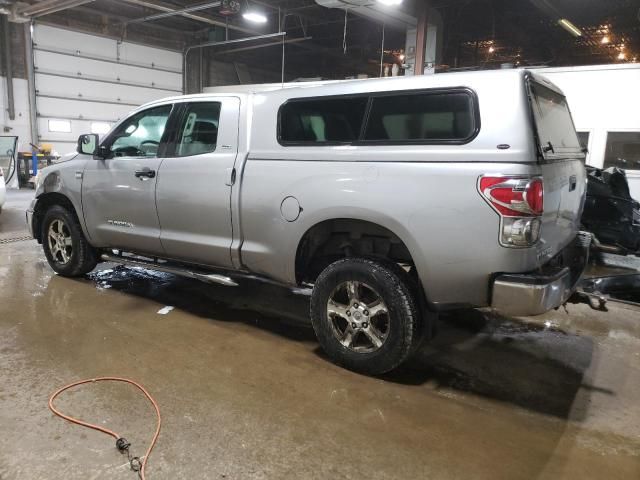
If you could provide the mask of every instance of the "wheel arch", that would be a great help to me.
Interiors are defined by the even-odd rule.
[[[79,222],[84,234],[88,238],[84,223],[78,213],[77,209],[71,200],[65,195],[57,191],[48,191],[39,195],[34,209],[33,220],[33,234],[38,243],[42,243],[42,222],[47,211],[52,207],[57,205],[65,208],[75,215]]]
[[[414,266],[417,272],[421,270],[423,263],[422,255],[413,239],[406,230],[394,219],[372,218],[367,215],[351,215],[347,216],[335,215],[314,221],[312,225],[307,228],[297,241],[295,257],[295,279],[298,284],[308,281],[312,282],[319,273],[318,269],[334,260],[354,254],[361,256],[377,257]],[[320,257],[325,257],[323,261],[314,267],[313,262]]]

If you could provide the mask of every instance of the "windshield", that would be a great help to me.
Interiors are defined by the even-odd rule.
[[[532,106],[539,139],[540,147],[545,158],[555,158],[567,154],[584,156],[565,97],[559,93],[536,82],[532,81],[530,85],[532,94]]]

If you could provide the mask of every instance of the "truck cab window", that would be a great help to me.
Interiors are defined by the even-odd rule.
[[[215,151],[217,142],[220,112],[221,108],[220,102],[200,102],[187,104],[179,127],[176,143],[175,156],[191,156]]]
[[[172,107],[172,105],[164,105],[140,112],[134,115],[120,124],[107,141],[112,157],[156,157],[158,153],[159,148]]]

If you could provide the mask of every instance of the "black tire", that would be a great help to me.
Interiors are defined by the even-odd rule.
[[[405,271],[394,265],[386,264],[386,262],[363,258],[346,258],[337,261],[325,268],[316,280],[311,298],[311,318],[313,327],[320,344],[332,361],[339,365],[354,371],[371,375],[379,375],[393,370],[406,360],[419,336],[420,313]],[[361,289],[365,289],[363,296],[370,292],[376,294],[386,307],[388,313],[382,315],[387,326],[384,341],[378,346],[371,344],[373,351],[362,350],[353,351],[362,348],[356,345],[344,346],[346,333],[339,331],[344,318],[355,319],[355,310],[348,300],[336,302],[341,308],[349,303],[348,317],[328,313],[329,300],[340,294],[342,285],[349,285],[351,281]],[[365,340],[369,340],[370,334],[365,334],[367,323],[361,323],[356,327],[350,328],[348,324],[355,325],[347,320],[345,330],[357,331],[355,340],[350,336],[346,343],[351,343],[364,335]],[[373,313],[371,313],[369,328],[373,326]],[[361,304],[368,304],[362,299]],[[344,334],[339,340],[340,333]]]
[[[91,271],[97,266],[97,255],[95,250],[87,241],[77,218],[74,213],[59,205],[54,205],[47,210],[44,216],[41,235],[43,247],[48,263],[54,271],[62,276],[69,277],[77,277],[82,276]],[[52,252],[51,243],[49,240],[49,229],[54,222],[61,222],[65,233],[68,233],[71,239],[71,243],[67,261],[62,261],[61,255],[56,252]],[[61,224],[56,223],[56,227]]]

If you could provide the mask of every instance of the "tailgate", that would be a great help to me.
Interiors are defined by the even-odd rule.
[[[545,163],[541,165],[544,182],[544,212],[542,217],[541,236],[540,244],[546,249],[545,254],[553,255],[566,246],[575,236],[579,230],[586,189],[586,174],[583,161],[574,159],[552,163]]]
[[[545,79],[531,74],[528,78],[528,89],[533,116],[539,153],[538,160],[544,180],[544,211],[542,219],[540,246],[541,251],[539,255],[541,260],[554,255],[568,244],[575,236],[579,229],[586,190],[585,156],[577,136],[566,98],[560,90]]]

